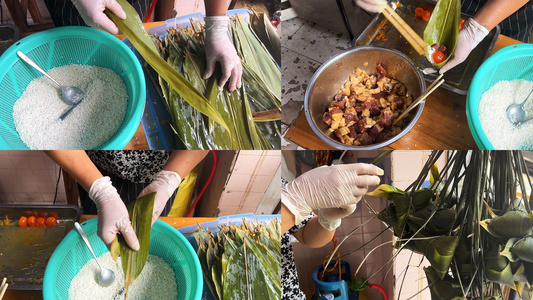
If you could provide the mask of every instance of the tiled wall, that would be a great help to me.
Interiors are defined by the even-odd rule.
[[[237,159],[231,175],[221,196],[219,204],[219,216],[255,212],[265,193],[270,184],[274,180],[280,180],[273,177],[279,167],[281,162],[281,151],[239,151]]]
[[[427,286],[427,282],[423,268],[429,266],[428,260],[422,260],[423,256],[409,251],[401,251],[397,257],[395,262],[394,271],[396,278],[394,299],[404,300],[413,296]],[[392,177],[394,185],[400,189],[404,189],[416,179],[431,152],[429,151],[394,151],[392,155]],[[429,290],[425,290],[412,299],[417,300],[423,300],[431,298]],[[445,165],[445,157],[443,154],[439,159],[437,163],[440,170]],[[398,294],[401,290],[401,294]]]
[[[48,204],[52,204],[54,199],[56,183],[59,175],[59,167],[41,151],[0,151],[0,203],[5,204],[37,204],[41,205]],[[58,194],[56,204],[66,204],[66,198],[64,190],[63,180],[59,180]]]

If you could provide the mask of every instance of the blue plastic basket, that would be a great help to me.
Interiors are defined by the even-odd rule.
[[[140,63],[130,49],[118,39],[109,33],[92,28],[77,26],[67,26],[39,32],[25,38],[10,47],[0,58],[0,149],[28,149],[17,133],[13,119],[13,105],[26,88],[30,81],[42,75],[20,59],[16,54],[17,50],[25,53],[46,71],[56,67],[71,64],[93,65],[112,69],[124,80],[128,94],[128,104],[125,118],[117,133],[106,142],[97,148],[102,149],[122,149],[130,141],[138,127],[144,107],[146,94],[145,89],[145,80]]]
[[[482,94],[499,81],[508,80],[523,79],[533,81],[533,44],[518,44],[505,47],[498,51],[482,64],[475,74],[468,92],[466,110],[468,123],[472,134],[478,147],[483,150],[493,150],[494,146],[490,142],[482,128],[479,116],[478,107]]]
[[[201,299],[203,280],[201,266],[195,251],[182,234],[171,226],[161,220],[157,220],[152,227],[150,239],[150,246],[149,253],[160,257],[170,264],[174,271],[178,290],[178,300],[197,300]],[[72,279],[92,256],[78,233],[73,229],[56,248],[49,261],[46,268],[43,283],[43,296],[44,300],[57,299],[68,299],[68,290]],[[81,224],[97,256],[99,256],[108,251],[105,245],[97,235],[97,217]]]

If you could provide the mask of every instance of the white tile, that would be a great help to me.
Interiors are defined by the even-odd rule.
[[[242,201],[242,200],[244,196],[245,192],[229,192],[225,191],[224,194],[223,192],[219,201],[219,207],[238,207]]]
[[[240,154],[236,161],[233,171],[232,176],[236,174],[243,175],[252,175],[257,168],[257,166],[261,158],[261,155],[242,155]]]
[[[264,193],[267,189],[273,179],[273,175],[260,175],[252,177],[253,179],[252,185],[251,192],[255,192]],[[273,180],[277,180],[280,181],[277,178]]]
[[[258,207],[262,200],[264,195],[264,193],[260,192],[251,192],[249,193],[248,193],[242,203],[243,206],[252,206],[256,208]]]
[[[228,183],[225,190],[228,192],[233,192],[246,191],[250,182],[250,175],[246,175],[232,174]]]
[[[273,176],[277,171],[281,163],[281,156],[267,155],[266,156],[262,156],[258,164],[257,173],[259,175],[268,175]],[[274,152],[276,151],[271,151]]]

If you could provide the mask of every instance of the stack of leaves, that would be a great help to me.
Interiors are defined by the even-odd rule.
[[[264,21],[260,22],[260,16],[251,16],[253,27],[236,17],[231,20],[230,33],[243,67],[242,87],[230,93],[226,90],[219,90],[217,80],[222,76],[219,66],[211,79],[203,79],[206,66],[203,25],[193,22],[189,28],[171,28],[165,39],[155,38],[156,46],[152,38],[143,26],[139,16],[126,0],[118,0],[128,16],[124,21],[108,11],[107,12],[117,26],[128,38],[152,69],[152,77],[158,84],[172,119],[170,125],[176,136],[176,148],[199,149],[280,149],[281,89],[281,72],[278,65],[253,29],[258,30],[268,44],[272,48],[277,46],[276,39]]]
[[[110,253],[114,260],[121,258],[125,279],[125,286],[124,299],[127,300],[128,294],[128,286],[138,277],[145,265],[148,257],[149,252],[152,216],[153,206],[156,192],[146,195],[127,205],[128,212],[132,226],[139,241],[140,247],[139,251],[133,251],[127,244],[122,235],[117,235],[111,246]]]
[[[232,225],[222,226],[217,234],[205,229],[200,226],[198,230],[193,233],[198,245],[197,253],[202,267],[204,278],[215,298],[219,300],[281,299],[280,265],[281,253],[281,225],[279,219],[272,219],[267,226],[260,222],[256,224],[244,222],[241,226]]]
[[[525,290],[531,290],[533,283],[533,215],[527,195],[527,191],[531,191],[532,186],[525,161],[520,151],[464,151],[450,152],[443,170],[439,172],[435,164],[442,151],[433,151],[417,179],[404,191],[384,184],[369,195],[386,197],[393,203],[378,214],[378,218],[388,225],[399,239],[395,246],[399,249],[409,249],[422,254],[432,264],[425,271],[433,300],[444,299],[500,299],[503,295],[503,284],[513,288],[520,294]],[[429,174],[430,180],[430,187],[426,189],[420,188]]]

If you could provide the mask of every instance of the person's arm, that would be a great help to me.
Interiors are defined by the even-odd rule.
[[[153,181],[140,192],[139,197],[155,192],[155,199],[152,217],[152,224],[158,219],[175,190],[179,187],[181,181],[190,171],[204,159],[208,152],[209,151],[195,150],[174,150],[163,168],[163,170],[157,173]]]
[[[529,1],[527,0],[517,0],[513,1],[503,0],[489,0],[475,15],[474,17],[467,20],[463,28],[459,33],[457,44],[453,57],[440,69],[440,73],[444,73],[463,62],[464,62],[471,52],[489,33],[489,32],[501,22],[519,9]]]
[[[206,16],[225,16],[227,11],[227,7],[228,5],[227,1],[215,0],[206,0],[204,1],[206,12]]]
[[[95,181],[103,176],[94,164],[83,150],[50,150],[48,151],[44,151],[46,155],[50,157],[55,162],[60,166],[74,178],[87,192]]]
[[[324,246],[329,243],[332,239],[336,231],[336,229],[329,231],[324,228],[318,221],[318,217],[315,216],[303,227],[297,232],[293,236],[301,243],[311,248],[318,248]],[[282,232],[287,232],[291,228],[295,221],[295,217],[287,208],[283,203],[281,208],[282,222]]]
[[[515,12],[527,3],[530,0],[515,0],[511,1],[507,0],[488,0],[486,4],[477,12],[473,18],[478,23],[489,31],[490,31],[505,19]]]
[[[109,249],[117,233],[121,232],[129,246],[134,250],[139,250],[139,242],[131,225],[128,212],[120,196],[117,191],[113,186],[109,177],[103,177],[101,173],[83,150],[56,150],[52,151],[44,151],[48,156],[72,176],[89,193],[89,197],[94,201],[97,207],[98,215],[97,234]]]

